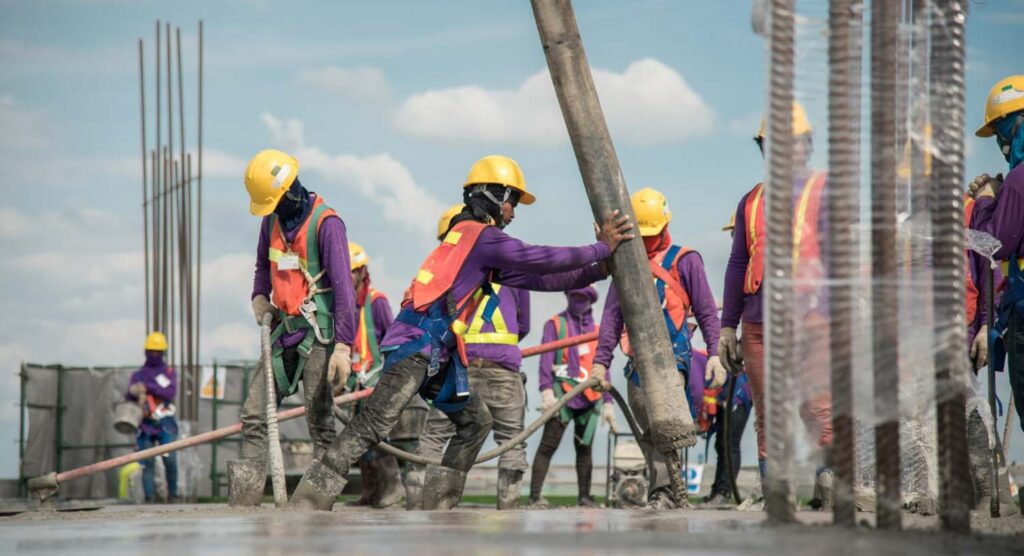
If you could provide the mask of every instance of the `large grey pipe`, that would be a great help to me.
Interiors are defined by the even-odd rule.
[[[532,6],[549,70],[595,219],[601,222],[612,210],[619,210],[635,222],[627,189],[598,98],[570,0],[531,0]],[[612,255],[612,275],[631,343],[635,348],[634,364],[641,375],[654,447],[660,452],[669,453],[696,444],[696,432],[686,399],[684,382],[678,372],[673,352],[649,270],[645,251],[641,241],[625,241]]]

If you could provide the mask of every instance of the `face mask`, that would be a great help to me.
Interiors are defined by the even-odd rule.
[[[576,294],[568,296],[568,311],[575,315],[581,315],[590,310],[592,304],[588,296],[582,295],[574,295]]]

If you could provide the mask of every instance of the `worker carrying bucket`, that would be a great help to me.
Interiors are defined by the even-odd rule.
[[[663,310],[664,318],[672,344],[678,370],[687,382],[691,361],[690,337],[686,322],[687,316],[692,309],[708,348],[709,354],[704,381],[711,388],[720,388],[726,380],[726,370],[718,357],[717,346],[720,325],[715,300],[709,285],[701,256],[696,251],[673,244],[668,225],[672,216],[665,195],[651,188],[644,188],[634,194],[631,200],[648,258],[648,263]],[[633,367],[631,346],[625,328],[618,292],[613,287],[609,292],[603,312],[595,362],[595,374],[603,374],[611,364],[614,348],[621,343],[623,353],[630,358],[624,369],[628,382],[628,397],[630,406],[644,434],[638,441],[653,460],[648,505],[653,508],[669,510],[685,503],[685,493],[672,493],[672,485],[664,455],[654,449],[639,375]],[[691,413],[701,400],[688,400]]]
[[[382,378],[367,401],[365,411],[353,418],[325,455],[318,455],[304,475],[290,501],[298,507],[330,510],[345,484],[345,474],[361,454],[384,439],[396,423],[402,409],[417,392],[447,414],[456,426],[456,433],[448,445],[441,464],[427,466],[422,497],[423,509],[448,509],[459,503],[466,477],[493,423],[480,397],[472,395],[467,375],[464,338],[453,328],[457,320],[465,321],[479,309],[477,291],[493,292],[490,283],[535,290],[544,290],[545,279],[552,274],[570,273],[587,283],[606,277],[608,270],[598,263],[609,257],[622,241],[631,238],[629,219],[612,211],[600,225],[595,224],[597,243],[579,247],[553,247],[528,245],[504,233],[502,229],[514,219],[516,205],[534,203],[518,164],[504,156],[487,156],[474,164],[462,189],[465,208],[453,218],[444,240],[429,255],[406,291],[401,310],[381,345],[386,360]]]
[[[167,348],[167,338],[160,332],[153,332],[147,336],[144,346],[146,362],[132,374],[124,402],[118,405],[115,411],[115,427],[121,432],[137,432],[137,449],[142,450],[158,445],[165,445],[177,440],[178,430],[173,401],[177,391],[177,377],[173,369],[168,366],[164,358]],[[177,476],[178,470],[176,454],[172,452],[161,456],[166,473],[167,501],[174,502],[177,498]],[[143,487],[146,503],[153,502],[155,498],[155,458],[143,460]]]
[[[355,338],[355,296],[351,278],[346,228],[340,216],[315,193],[306,190],[298,179],[299,161],[284,152],[270,149],[260,152],[249,161],[244,179],[250,198],[250,213],[261,217],[252,295],[252,308],[257,323],[261,324],[265,314],[272,314],[271,355],[277,402],[294,393],[302,380],[309,433],[314,445],[314,457],[321,458],[335,437],[332,390],[341,390],[351,370],[351,345]],[[241,459],[228,463],[229,504],[233,506],[259,506],[264,491],[268,447],[267,426],[264,420],[267,386],[264,380],[253,380],[241,410],[242,430]],[[262,369],[265,362],[262,358],[257,368]]]

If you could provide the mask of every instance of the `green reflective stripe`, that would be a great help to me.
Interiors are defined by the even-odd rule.
[[[580,440],[583,445],[588,446],[592,443],[599,421],[599,417],[603,407],[604,401],[601,399],[595,403],[591,409],[579,414],[575,414],[567,405],[562,407],[559,412],[558,417],[561,423],[565,425],[571,421],[575,421],[577,425],[584,429],[584,433]],[[575,387],[578,383],[568,380],[555,377],[554,388],[559,400],[565,395],[563,384],[566,384],[571,387]]]
[[[557,339],[560,340],[567,338],[567,321],[563,315],[557,316],[558,322],[558,326],[556,327]],[[567,363],[564,356],[565,349],[560,349],[555,352],[555,365],[562,365]]]
[[[364,372],[373,372],[383,367],[383,359],[379,347],[375,332],[375,323],[373,318],[372,297],[372,292],[368,289],[367,293],[363,306],[363,312],[364,316],[363,325],[366,338],[370,353],[373,359],[373,367],[369,369],[364,369]]]
[[[306,258],[308,271],[311,276],[315,276],[321,272],[321,264],[318,243],[318,229],[317,224],[325,211],[330,209],[322,203],[313,210],[308,222],[306,243],[307,247]],[[316,319],[322,335],[329,341],[333,341],[334,337],[333,315],[332,313],[334,296],[332,292],[315,294],[313,299],[316,304]]]

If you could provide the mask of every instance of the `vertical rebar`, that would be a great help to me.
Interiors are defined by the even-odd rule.
[[[161,121],[162,108],[161,95],[161,81],[162,77],[161,54],[162,38],[161,23],[158,19],[155,24],[154,70],[155,76],[155,129],[154,150],[156,154],[154,167],[153,196],[154,203],[153,210],[154,234],[153,267],[153,310],[154,316],[152,330],[163,330],[164,316],[164,309],[162,305],[162,291],[163,265],[161,255],[162,250],[161,223],[162,208],[160,195],[163,190],[163,171]]]
[[[770,74],[768,127],[769,131],[769,173],[766,210],[767,230],[767,252],[764,285],[765,319],[768,325],[765,337],[766,366],[768,374],[767,441],[767,471],[764,494],[769,521],[777,523],[795,521],[791,499],[794,493],[789,467],[792,463],[794,442],[792,427],[793,399],[792,377],[794,361],[793,352],[793,217],[793,126],[795,31],[794,0],[772,0],[770,27]]]
[[[156,149],[150,149],[150,155],[151,189],[150,204],[152,243],[152,252],[151,256],[153,269],[152,276],[152,320],[150,324],[150,330],[157,330],[161,317],[159,306],[159,294],[158,279],[160,271],[160,260],[158,255],[160,251],[159,219],[160,165]],[[159,106],[155,112],[159,113]]]
[[[859,219],[859,168],[855,165],[854,148],[861,138],[855,131],[855,123],[860,117],[859,110],[855,111],[852,98],[859,93],[859,88],[853,88],[853,61],[852,19],[860,16],[859,5],[856,13],[852,5],[860,0],[830,0],[829,71],[829,171],[827,195],[829,222],[828,234],[830,295],[829,304],[831,328],[830,342],[833,412],[832,416],[834,437],[830,464],[834,473],[834,523],[838,525],[855,526],[854,474],[855,448],[853,422],[853,388],[852,375],[853,363],[854,297],[853,282],[857,278],[859,239],[854,229]]]
[[[204,34],[203,20],[198,22],[198,75],[197,79],[198,95],[197,148],[196,222],[196,270],[195,277],[196,283],[195,306],[196,310],[195,319],[195,356],[198,361],[200,357],[201,296],[202,258],[202,199],[203,159],[203,66]]]
[[[933,131],[933,174],[932,205],[934,279],[935,351],[936,398],[939,457],[939,513],[943,529],[958,532],[969,532],[972,490],[966,436],[966,401],[967,373],[963,218],[962,189],[964,170],[964,45],[965,3],[961,0],[935,0],[930,29],[932,46],[930,84]]]
[[[877,527],[881,529],[900,529],[901,522],[899,419],[899,331],[897,235],[896,130],[898,67],[896,61],[899,6],[896,2],[872,2],[871,27],[871,79],[872,271],[873,296],[872,303],[873,364],[875,422]]]
[[[168,147],[164,145],[162,154],[163,176],[163,187],[161,193],[162,216],[161,227],[161,234],[162,238],[161,251],[162,266],[161,273],[161,291],[162,321],[160,330],[166,333],[169,329],[168,301],[169,255],[169,232],[168,228],[170,203],[169,198],[169,189],[171,184]]]
[[[148,334],[150,325],[150,277],[149,254],[148,201],[147,169],[146,118],[144,84],[143,40],[139,38],[138,45],[138,55],[140,103],[141,151],[142,191],[143,232],[144,244],[144,297],[145,301],[144,312],[145,333]]]

